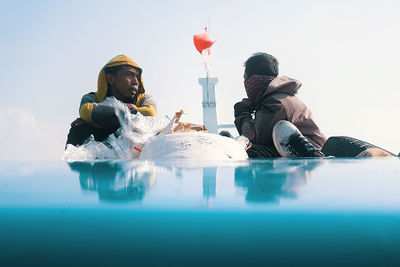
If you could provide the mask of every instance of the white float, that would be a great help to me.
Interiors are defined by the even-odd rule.
[[[218,135],[200,132],[180,132],[178,133],[169,134],[158,137],[155,137],[148,141],[143,148],[139,158],[148,160],[160,159],[164,160],[177,159],[206,160],[244,160],[248,158],[246,151],[240,143],[231,138]]]

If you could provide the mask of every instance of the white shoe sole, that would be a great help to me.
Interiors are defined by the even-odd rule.
[[[285,151],[285,147],[284,144],[287,144],[290,136],[297,133],[298,134],[302,135],[298,128],[291,123],[285,120],[281,120],[275,124],[272,134],[273,142],[277,150],[282,157],[287,157],[288,151]]]

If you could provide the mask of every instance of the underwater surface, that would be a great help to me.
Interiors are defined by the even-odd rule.
[[[238,161],[104,161],[67,163],[63,161],[45,162],[0,162],[0,265],[141,265],[309,265],[328,265],[399,266],[400,259],[400,166],[398,158],[358,159],[285,159]]]

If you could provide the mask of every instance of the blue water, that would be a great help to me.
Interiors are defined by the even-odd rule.
[[[116,161],[68,164],[64,162],[0,162],[0,265],[153,265],[293,265],[320,266],[332,265],[395,266],[400,264],[400,163],[397,158],[387,159],[316,159],[244,161],[238,162],[195,162],[191,161],[127,162]]]

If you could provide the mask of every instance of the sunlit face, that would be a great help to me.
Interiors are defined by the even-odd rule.
[[[124,66],[115,74],[107,74],[107,80],[110,86],[110,94],[119,100],[123,102],[132,102],[132,101],[138,92],[139,86],[140,74],[139,70],[131,66]]]

